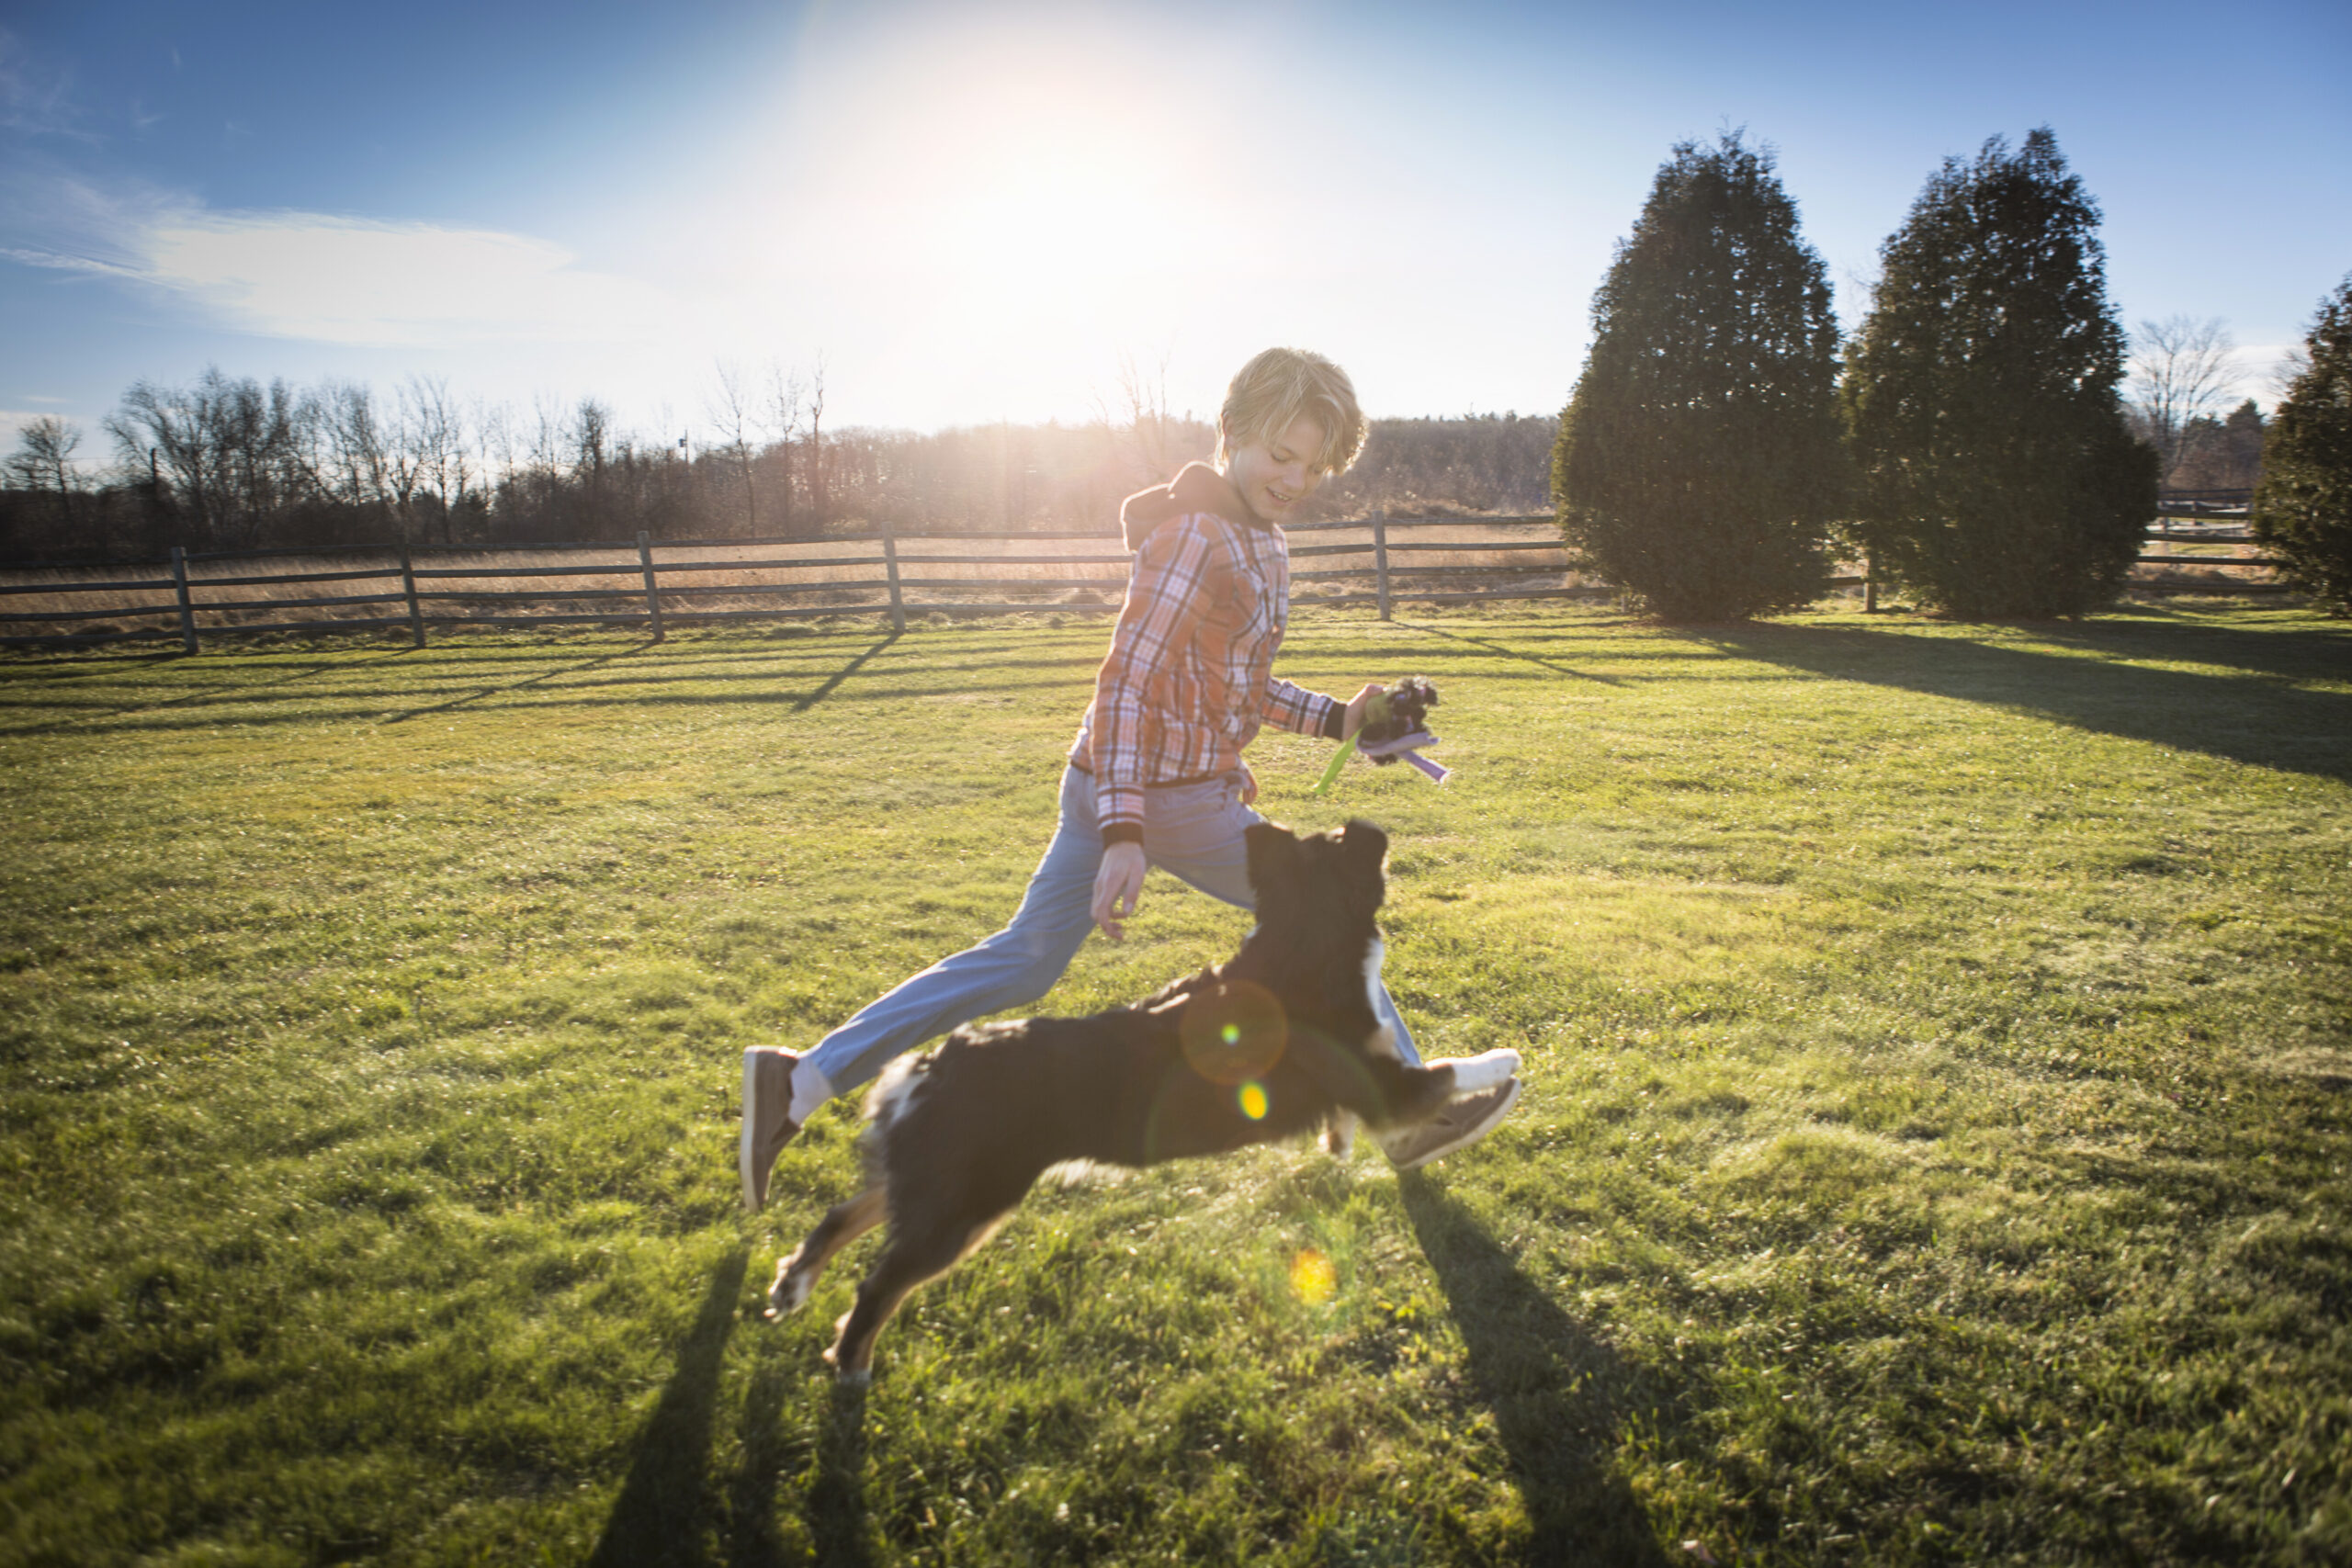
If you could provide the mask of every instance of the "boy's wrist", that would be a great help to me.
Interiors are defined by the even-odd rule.
[[[1143,826],[1139,821],[1115,820],[1103,825],[1101,831],[1102,844],[1106,850],[1119,843],[1141,844],[1144,837]]]

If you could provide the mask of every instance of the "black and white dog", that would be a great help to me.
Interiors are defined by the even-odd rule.
[[[946,1270],[993,1235],[1046,1169],[1073,1161],[1138,1168],[1271,1142],[1322,1125],[1327,1146],[1343,1153],[1356,1122],[1388,1128],[1429,1118],[1454,1097],[1504,1083],[1520,1065],[1509,1049],[1435,1066],[1405,1066],[1370,997],[1383,953],[1375,918],[1385,892],[1385,836],[1372,824],[1352,820],[1340,830],[1302,838],[1270,823],[1249,828],[1246,846],[1258,923],[1231,961],[1172,983],[1141,1003],[1089,1017],[965,1026],[931,1052],[895,1062],[868,1094],[865,1190],[831,1210],[778,1269],[766,1315],[778,1318],[803,1306],[833,1255],[888,1218],[889,1238],[826,1355],[844,1381],[865,1381],[877,1335],[915,1288]]]

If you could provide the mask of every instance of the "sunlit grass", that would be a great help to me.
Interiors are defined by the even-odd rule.
[[[855,1180],[848,1108],[827,1111],[783,1157],[771,1213],[745,1222],[733,1198],[734,1055],[747,1041],[806,1043],[888,984],[1001,922],[1048,831],[1058,761],[1101,655],[1100,621],[631,638],[470,636],[413,653],[354,648],[0,662],[0,1560],[33,1562],[1775,1562],[2339,1561],[2352,1547],[2352,1288],[2343,1095],[2352,1083],[2352,638],[2301,613],[2143,612],[2076,625],[1975,628],[1851,614],[1678,632],[1571,611],[1437,615],[1405,607],[1398,623],[1303,614],[1283,672],[1328,691],[1409,672],[1438,682],[1450,788],[1358,764],[1328,803],[1306,794],[1328,745],[1276,734],[1256,749],[1266,810],[1302,828],[1369,814],[1394,835],[1387,977],[1432,1055],[1514,1044],[1530,1062],[1521,1109],[1489,1143],[1415,1179],[1288,1147],[1040,1192],[989,1249],[921,1296],[883,1341],[871,1398],[837,1403],[817,1356],[867,1253],[852,1252],[799,1319],[756,1317],[772,1259]],[[1124,1000],[1233,946],[1243,919],[1157,879],[1125,947],[1089,946],[1053,1001],[1069,1011]]]

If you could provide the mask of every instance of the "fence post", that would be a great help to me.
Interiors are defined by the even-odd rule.
[[[409,548],[404,543],[400,548],[399,558],[413,648],[424,648],[426,640],[419,599]]]
[[[650,553],[648,531],[640,530],[635,535],[653,637],[657,643],[665,639],[665,634],[661,608],[658,600],[655,571]]]
[[[176,595],[178,616],[185,652],[192,656],[199,651],[192,609],[192,604],[184,547],[175,545],[171,549],[170,558]]]
[[[1378,619],[1387,623],[1391,618],[1391,603],[1389,568],[1385,534],[1385,509],[1375,509],[1372,516],[1375,565]]]
[[[1869,614],[1877,612],[1877,582],[1874,556],[1865,555],[1864,613]]]
[[[882,525],[881,537],[884,547],[891,623],[894,633],[904,633],[905,620],[898,559],[895,546],[895,524],[887,518]]]

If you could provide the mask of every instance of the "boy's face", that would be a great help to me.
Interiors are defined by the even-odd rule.
[[[1231,452],[1226,474],[1253,514],[1268,525],[1279,525],[1319,487],[1329,473],[1317,463],[1326,437],[1319,422],[1303,414],[1273,440],[1242,445]]]

